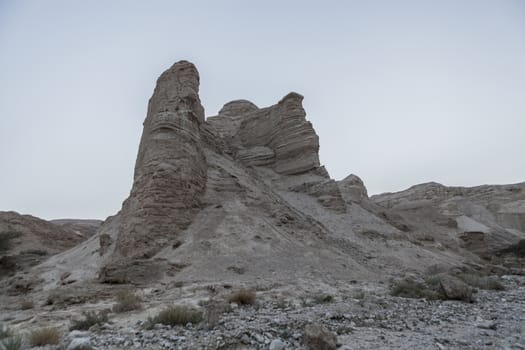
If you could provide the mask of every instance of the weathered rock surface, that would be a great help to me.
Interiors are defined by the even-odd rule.
[[[130,196],[124,203],[120,214],[121,218],[116,243],[116,253],[133,258],[151,257],[170,241],[177,238],[181,231],[187,228],[201,205],[201,197],[205,189],[207,167],[200,136],[200,126],[204,121],[204,111],[199,98],[199,75],[194,65],[184,60],[175,64],[161,75],[149,104],[135,169],[134,181]]]
[[[336,182],[319,162],[317,136],[302,106],[302,95],[290,93],[273,106],[261,108],[244,99],[226,103],[217,116],[205,118],[198,94],[199,76],[193,64],[181,60],[160,76],[149,104],[136,163],[133,186],[119,213],[106,219],[95,235],[21,274],[0,281],[0,318],[20,333],[53,323],[63,330],[83,311],[114,310],[116,291],[137,291],[145,307],[127,313],[110,315],[110,322],[92,326],[89,331],[68,333],[62,345],[87,342],[97,349],[282,349],[310,347],[351,349],[426,348],[523,348],[524,282],[522,276],[504,276],[505,291],[477,291],[472,303],[453,301],[405,299],[388,295],[390,278],[417,277],[417,281],[453,270],[469,284],[486,285],[500,281],[493,274],[523,274],[523,242],[510,246],[523,236],[524,184],[455,189],[434,183],[419,185],[402,192],[369,197],[364,184],[355,174]],[[206,314],[202,323],[170,327],[157,324],[151,329],[148,320],[173,302],[197,307]],[[471,300],[472,290],[458,279],[446,277],[435,286],[449,299]],[[255,289],[257,298],[255,306],[227,305],[231,291],[243,288]],[[493,275],[470,279],[460,273],[481,270]],[[1,264],[17,263],[2,257]],[[304,328],[314,322],[318,328]]]
[[[11,246],[10,253],[18,253],[25,250],[45,250],[50,254],[54,254],[72,247],[84,240],[86,238],[82,234],[30,215],[22,215],[15,212],[0,212],[0,233],[5,234],[12,233],[13,237],[11,241]]]
[[[486,259],[490,259],[498,251],[525,238],[525,231],[522,226],[525,215],[525,183],[510,185],[487,185],[468,188],[464,187],[449,187],[436,183],[428,183],[414,186],[404,191],[373,196],[371,199],[373,203],[393,213],[412,225],[414,231],[436,232],[431,236],[443,245],[456,246],[458,241],[460,246]]]
[[[360,203],[363,199],[367,199],[368,195],[367,190],[363,182],[357,175],[351,174],[342,180],[337,182],[342,195],[346,202],[355,202]]]
[[[49,221],[52,223],[61,226],[79,233],[85,237],[88,238],[94,235],[99,229],[103,222],[102,220],[82,219],[55,219]]]
[[[312,350],[333,350],[337,349],[337,339],[336,335],[327,329],[323,326],[318,324],[309,324],[305,326],[304,335],[304,343],[307,349]]]
[[[308,281],[329,285],[351,280],[382,280],[402,272],[422,273],[434,265],[450,267],[484,263],[480,257],[489,248],[514,243],[521,233],[522,184],[494,190],[490,186],[473,189],[448,188],[438,184],[417,186],[403,193],[369,197],[363,181],[353,174],[340,181],[333,180],[319,161],[319,139],[306,115],[302,102],[304,97],[292,91],[274,105],[261,108],[246,99],[227,102],[216,116],[205,118],[199,95],[200,76],[192,63],[180,61],[161,74],[149,103],[136,163],[133,186],[119,213],[107,219],[96,235],[80,245],[43,264],[38,272],[50,288],[61,284],[60,275],[70,272],[69,280],[78,283],[93,281],[142,285],[182,283],[260,283],[267,282],[302,283]],[[484,232],[481,239],[473,233]]]
[[[439,277],[439,282],[445,297],[450,300],[459,300],[467,302],[472,302],[472,290],[467,284],[455,277],[445,274],[440,274]]]
[[[24,270],[45,260],[50,256],[66,250],[73,247],[88,238],[77,230],[73,230],[29,215],[21,215],[15,212],[0,212],[0,278],[20,270]]]

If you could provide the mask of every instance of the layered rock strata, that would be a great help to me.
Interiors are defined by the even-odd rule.
[[[150,257],[191,223],[193,217],[200,207],[200,199],[205,189],[207,168],[199,129],[204,120],[204,109],[199,100],[199,75],[194,65],[186,61],[182,61],[175,64],[161,75],[149,103],[147,116],[145,122],[136,163],[133,186],[129,198],[123,203],[118,237],[116,243],[116,252],[127,257]]]

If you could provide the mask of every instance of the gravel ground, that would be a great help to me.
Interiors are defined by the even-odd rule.
[[[366,292],[346,297],[339,297],[332,301],[320,302],[292,300],[270,301],[260,300],[258,305],[238,307],[221,315],[219,320],[212,328],[204,324],[171,327],[158,325],[148,331],[145,321],[138,321],[134,326],[120,326],[116,323],[104,325],[86,332],[73,331],[67,337],[67,341],[87,342],[99,349],[301,349],[304,326],[310,323],[319,323],[338,334],[339,349],[525,349],[525,276],[503,276],[506,291],[491,291],[481,290],[476,293],[474,304],[452,301],[431,301],[393,297],[379,293]]]

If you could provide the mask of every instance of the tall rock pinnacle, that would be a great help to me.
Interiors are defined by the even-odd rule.
[[[207,166],[201,143],[199,127],[204,121],[204,110],[199,98],[199,74],[194,65],[186,61],[181,61],[176,63],[160,76],[153,94],[149,102],[148,110],[135,167],[134,181],[130,196],[124,203],[121,214],[125,219],[121,221],[116,249],[121,255],[129,257],[148,257],[156,253],[165,243],[173,238],[190,224],[195,211],[200,205],[200,198],[205,189]]]

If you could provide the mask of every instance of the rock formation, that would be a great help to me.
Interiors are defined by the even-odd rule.
[[[149,104],[135,168],[134,181],[130,196],[124,203],[120,214],[122,218],[116,243],[116,252],[126,257],[134,258],[154,256],[169,240],[177,237],[180,231],[188,227],[201,204],[200,200],[205,188],[207,167],[200,135],[200,127],[204,120],[204,111],[199,98],[199,75],[194,65],[184,60],[175,64],[161,75]]]
[[[336,182],[318,160],[319,138],[306,116],[301,95],[291,92],[274,105],[261,108],[246,99],[226,103],[216,116],[205,117],[199,96],[199,75],[192,63],[180,61],[161,74],[150,100],[139,147],[131,191],[118,214],[106,219],[94,235],[85,239],[69,229],[82,228],[77,220],[59,220],[59,226],[11,213],[0,213],[0,229],[24,232],[10,255],[37,248],[51,249],[42,263],[13,275],[12,268],[18,261],[0,256],[0,274],[10,270],[8,278],[0,278],[0,315],[18,332],[30,333],[37,326],[69,326],[71,319],[84,314],[90,330],[63,332],[70,348],[80,344],[102,348],[180,348],[263,349],[410,348],[452,348],[519,347],[525,331],[516,326],[522,319],[523,299],[523,256],[525,252],[525,183],[501,186],[449,187],[434,183],[418,185],[403,191],[369,197],[363,181],[354,174]],[[152,325],[172,305],[195,305],[206,316],[202,323],[176,326]],[[111,322],[93,325],[91,319],[103,318],[117,295],[114,307],[141,299],[145,308],[111,316]],[[227,305],[245,292],[256,296],[257,307]],[[403,297],[445,298],[461,302],[413,301]],[[89,233],[97,223],[85,222]],[[507,274],[502,278],[485,274]]]
[[[292,91],[274,105],[262,108],[247,100],[237,100],[226,103],[216,116],[205,118],[199,95],[199,75],[193,64],[181,60],[160,75],[150,101],[136,162],[133,186],[119,213],[107,219],[96,235],[84,243],[42,265],[42,276],[52,285],[65,270],[76,281],[147,284],[157,281],[172,283],[184,281],[252,281],[265,282],[311,280],[331,285],[349,279],[380,279],[403,270],[422,271],[435,265],[458,266],[468,260],[479,263],[487,242],[490,247],[514,243],[523,235],[522,185],[518,185],[494,192],[491,188],[469,189],[449,188],[436,184],[420,186],[401,193],[369,197],[363,181],[353,174],[340,181],[333,180],[319,161],[319,140],[302,106],[303,96]]]
[[[0,278],[19,270],[25,270],[29,267],[41,262],[50,256],[61,252],[71,248],[88,238],[88,236],[84,235],[78,231],[49,222],[30,215],[22,215],[15,212],[0,212]]]

